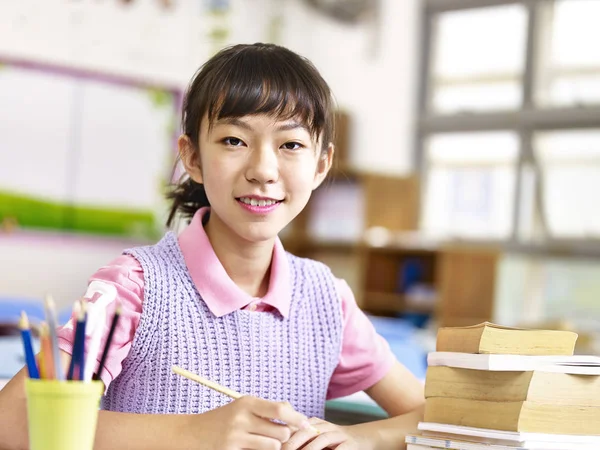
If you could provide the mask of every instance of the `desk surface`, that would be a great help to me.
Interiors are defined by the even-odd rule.
[[[348,413],[354,413],[367,416],[373,416],[374,419],[387,417],[386,412],[364,392],[359,392],[349,396],[333,400],[327,401],[326,408],[330,410],[341,411]]]

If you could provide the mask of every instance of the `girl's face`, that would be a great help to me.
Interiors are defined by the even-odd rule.
[[[200,154],[185,136],[179,140],[182,159],[190,176],[198,183],[203,183],[212,209],[211,220],[216,219],[244,240],[254,242],[272,240],[306,205],[313,190],[321,184],[331,166],[334,148],[330,145],[326,154],[321,151],[321,143],[316,141],[302,123],[293,119],[281,120],[264,114],[217,120],[210,129],[207,117],[202,118],[199,140]]]

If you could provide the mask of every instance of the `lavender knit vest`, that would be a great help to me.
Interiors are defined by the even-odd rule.
[[[333,275],[323,264],[288,254],[292,287],[292,295],[289,315],[286,319],[277,312],[257,312],[239,310],[221,317],[214,316],[203,301],[193,283],[185,263],[175,235],[168,233],[157,245],[126,250],[140,262],[144,273],[144,298],[141,318],[129,353],[123,362],[122,371],[110,385],[102,403],[102,409],[138,413],[201,413],[224,405],[231,400],[223,395],[171,372],[171,365],[177,365],[239,392],[275,401],[289,401],[295,409],[310,417],[323,417],[328,384],[339,360],[342,337],[342,318],[341,303]]]

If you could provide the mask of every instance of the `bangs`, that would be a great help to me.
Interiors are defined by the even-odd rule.
[[[307,61],[303,59],[303,64],[298,64],[298,56],[292,53],[280,52],[258,51],[236,54],[220,67],[216,68],[206,86],[206,111],[211,127],[218,119],[258,114],[268,114],[279,120],[297,119],[309,130],[316,142],[325,128],[332,110],[332,102],[329,90],[315,68]]]

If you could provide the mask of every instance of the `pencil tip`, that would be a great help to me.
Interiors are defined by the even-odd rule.
[[[51,294],[46,294],[45,297],[44,302],[48,308],[54,308],[55,305],[54,300]]]
[[[78,316],[80,320],[84,320],[86,315],[87,309],[87,301],[83,298],[79,301],[80,303],[79,316]]]
[[[21,311],[21,317],[20,315],[19,325],[20,329],[24,330],[29,328],[29,321],[27,315],[25,311]]]

